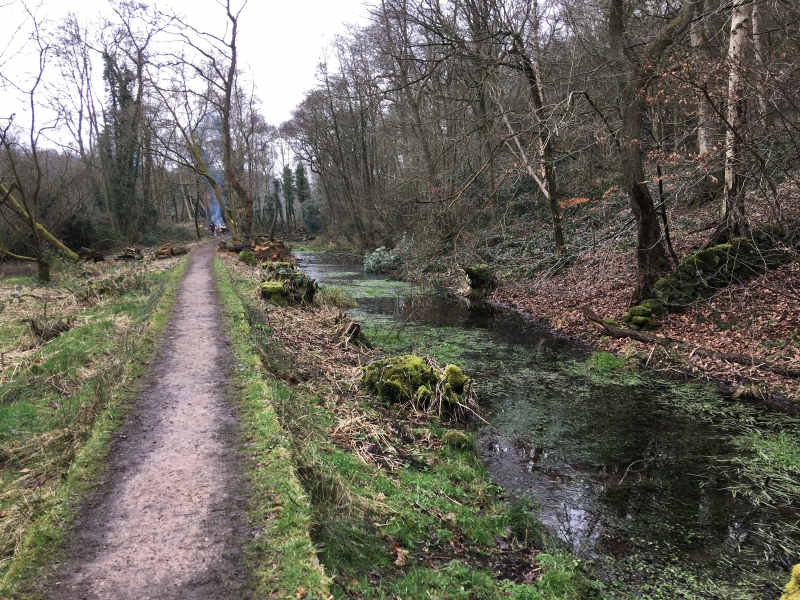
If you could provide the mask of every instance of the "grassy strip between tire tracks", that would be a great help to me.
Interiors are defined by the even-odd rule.
[[[0,539],[5,557],[0,572],[0,597],[42,598],[49,578],[47,568],[65,557],[68,528],[75,518],[80,501],[96,484],[105,465],[113,433],[123,424],[126,411],[138,388],[137,382],[157,348],[170,316],[187,263],[185,258],[173,266],[160,265],[152,271],[137,266],[108,297],[98,297],[77,313],[80,325],[33,351],[0,387],[3,403],[0,409],[0,446],[2,466],[0,482]],[[67,280],[62,287],[48,287],[44,293],[68,291],[79,281]]]
[[[326,598],[330,596],[329,583],[319,562],[309,535],[312,513],[308,499],[295,474],[289,442],[280,425],[272,405],[275,398],[286,393],[281,382],[266,379],[261,361],[253,346],[250,327],[243,304],[222,264],[215,258],[214,269],[234,350],[234,379],[239,399],[238,408],[246,444],[246,473],[252,497],[248,517],[254,534],[248,549],[248,558],[259,598]]]
[[[360,364],[379,352],[343,348],[334,334],[344,318],[338,311],[324,306],[281,307],[266,303],[256,297],[257,273],[231,257],[217,258],[216,268],[233,331],[238,384],[242,387],[245,427],[252,452],[249,463],[254,499],[251,518],[258,534],[254,550],[264,552],[259,573],[259,597],[277,591],[277,597],[314,597],[396,599],[432,599],[513,598],[517,600],[573,600],[598,596],[597,585],[588,583],[581,561],[553,547],[535,517],[530,501],[503,497],[503,491],[491,483],[470,435],[447,429],[430,414],[411,414],[407,409],[364,394],[357,384]],[[294,518],[297,536],[303,536],[309,554],[293,557],[279,552],[292,533],[265,519],[276,505],[283,507],[274,520]],[[316,568],[316,554],[322,562],[327,579]]]

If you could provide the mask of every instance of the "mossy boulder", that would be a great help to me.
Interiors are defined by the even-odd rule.
[[[393,403],[418,399],[422,396],[428,398],[432,395],[439,381],[435,371],[420,357],[413,355],[403,355],[374,361],[363,367],[362,382],[366,390]]]
[[[655,299],[650,298],[642,302],[639,306],[649,309],[651,311],[651,315],[657,318],[662,318],[668,315],[669,313],[662,303]]]
[[[468,436],[461,431],[455,430],[448,430],[442,437],[441,441],[444,445],[454,449],[463,450],[471,449],[472,444]]]
[[[652,310],[648,307],[640,305],[632,307],[627,314],[632,317],[648,317],[648,318],[652,316]]]
[[[239,254],[239,260],[252,267],[255,267],[257,262],[255,255],[252,251],[248,250],[242,250]]]
[[[442,379],[445,384],[449,385],[451,389],[455,394],[459,395],[463,394],[465,386],[469,380],[469,378],[465,376],[459,367],[454,365],[447,365],[444,372]]]
[[[494,290],[496,286],[496,280],[490,268],[485,263],[470,267],[464,267],[464,270],[468,277],[471,290],[469,295],[474,298],[481,298],[490,295]]]
[[[637,330],[648,330],[654,328],[653,316],[654,318],[653,310],[648,306],[642,305],[638,305],[633,307],[622,317],[622,321],[625,326]]]
[[[283,283],[279,281],[266,281],[261,284],[260,288],[260,292],[263,299],[270,301],[282,306],[287,304],[287,298],[284,289]]]
[[[782,597],[781,595],[781,600],[800,600],[800,564],[798,564],[793,567],[790,581],[785,588]]]
[[[710,247],[686,256],[678,268],[658,281],[654,286],[651,295],[668,312],[680,312],[695,302],[705,299],[731,284],[735,284],[792,260],[793,250],[787,243],[788,239],[779,227],[770,225],[756,227],[747,237],[732,237],[725,243]]]
[[[434,361],[413,355],[402,355],[395,357],[377,360],[362,368],[362,383],[366,391],[393,403],[412,402],[416,408],[429,411],[441,418],[458,418],[465,415],[469,404],[474,403],[469,386],[469,380],[456,365],[448,365],[443,368]]]

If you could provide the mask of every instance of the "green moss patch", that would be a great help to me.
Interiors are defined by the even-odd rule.
[[[262,264],[265,280],[261,285],[261,296],[282,305],[287,304],[312,303],[319,287],[315,280],[311,278],[288,262],[266,262]],[[281,290],[277,291],[279,285]]]
[[[250,266],[255,267],[257,263],[256,257],[253,251],[249,250],[242,250],[239,254],[239,260]]]
[[[422,358],[414,355],[404,355],[375,361],[363,368],[363,374],[362,383],[367,391],[391,402],[406,402],[423,395],[430,395],[440,381],[435,372]]]
[[[367,392],[394,403],[411,402],[416,408],[428,411],[439,416],[454,418],[462,416],[467,412],[474,412],[477,407],[472,392],[470,379],[463,374],[460,368],[454,365],[441,366],[431,357],[424,358],[414,355],[400,355],[389,358],[376,360],[363,367],[362,385]]]
[[[653,299],[659,301],[668,312],[680,312],[693,303],[712,296],[719,290],[784,264],[794,258],[796,251],[792,246],[793,242],[778,229],[760,226],[746,238],[732,238],[726,243],[711,247],[686,256],[676,271],[665,276],[655,284],[652,293]]]
[[[253,344],[255,333],[248,318],[248,312],[220,261],[216,257],[214,267],[234,348],[235,359],[243,367],[235,371],[235,382],[239,399],[239,411],[247,444],[248,467],[246,473],[251,495],[248,519],[255,534],[247,549],[248,561],[254,575],[259,598],[307,597],[312,598],[329,598],[328,581],[317,559],[316,552],[309,536],[313,518],[308,496],[299,483],[292,458],[291,445],[276,416],[274,404],[287,394],[287,389],[279,382],[265,378],[265,367]]]
[[[798,564],[793,567],[790,581],[787,585],[780,600],[800,600],[800,564]]]

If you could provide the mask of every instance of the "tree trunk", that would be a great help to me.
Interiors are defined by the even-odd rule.
[[[715,151],[719,133],[715,120],[715,113],[705,96],[700,96],[697,101],[697,150],[700,157]],[[703,71],[708,73],[713,67],[712,63],[716,54],[710,46],[704,15],[704,6],[698,3],[695,10],[695,18],[690,27],[690,35],[691,45],[697,54]],[[704,79],[703,83],[707,83],[710,78],[710,74]]]
[[[274,209],[272,221],[270,229],[270,235],[269,237],[270,241],[274,241],[275,235],[275,231],[278,217],[280,210],[280,206],[279,199],[277,193],[275,193],[274,198]]]
[[[752,28],[756,67],[756,71],[759,75],[759,81],[764,83],[759,88],[757,93],[760,116],[764,130],[769,131],[773,125],[773,113],[771,105],[771,86],[768,79],[768,69],[767,60],[769,32],[766,27],[764,9],[764,0],[752,3]]]
[[[745,217],[743,176],[745,164],[745,150],[742,137],[746,123],[747,103],[744,92],[747,40],[751,17],[751,3],[747,0],[734,0],[731,23],[730,39],[727,58],[729,71],[727,119],[730,126],[726,134],[725,177],[725,190],[723,200],[723,225],[729,236],[740,236],[745,228]]]
[[[553,154],[553,147],[550,130],[546,127],[547,118],[535,68],[525,49],[521,35],[517,33],[513,35],[514,43],[514,51],[519,57],[522,63],[522,67],[528,84],[535,115],[538,122],[538,127],[541,158],[545,173],[545,181],[549,205],[553,226],[555,244],[558,253],[562,253],[564,249],[564,240],[558,194]]]
[[[223,160],[226,179],[229,185],[229,200],[231,207],[231,217],[235,222],[241,236],[243,245],[247,247],[252,246],[253,201],[249,193],[239,178],[234,165],[234,153],[232,131],[232,100],[233,92],[236,87],[237,65],[237,37],[239,12],[235,15],[231,12],[229,0],[226,5],[227,15],[231,25],[230,58],[227,74],[223,81],[223,94],[220,119],[223,133]],[[242,204],[242,210],[240,219],[235,200],[237,195]]]
[[[637,274],[636,287],[630,303],[636,304],[647,298],[653,285],[668,267],[658,216],[645,177],[641,152],[641,141],[648,89],[655,75],[656,65],[677,36],[688,26],[694,13],[696,0],[685,0],[676,16],[660,30],[638,57],[626,45],[623,5],[622,0],[610,0],[608,22],[612,53],[626,71],[622,111],[621,170],[632,211],[637,224]]]
[[[646,105],[647,75],[638,69],[630,76],[625,89],[625,111],[623,120],[622,171],[631,209],[637,223],[637,278],[636,287],[631,303],[637,304],[648,297],[653,284],[669,269],[656,209],[646,181],[641,153],[640,137]]]

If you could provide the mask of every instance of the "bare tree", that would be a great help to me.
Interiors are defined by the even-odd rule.
[[[620,167],[632,211],[637,223],[637,280],[632,302],[636,304],[648,297],[652,286],[668,268],[662,233],[653,199],[648,187],[643,165],[641,141],[648,89],[654,78],[658,76],[657,66],[664,53],[689,24],[694,13],[696,0],[684,0],[679,10],[656,35],[653,39],[644,44],[637,44],[640,48],[637,53],[627,37],[627,31],[622,0],[611,0],[608,17],[609,35],[612,53],[624,75],[624,84],[622,96],[622,159]]]
[[[32,83],[27,92],[30,121],[27,127],[27,147],[19,142],[13,131],[13,115],[0,133],[0,142],[5,152],[5,159],[0,177],[0,208],[0,214],[8,226],[27,247],[31,256],[11,253],[0,239],[0,255],[9,255],[18,259],[36,262],[40,281],[49,281],[52,259],[46,244],[64,253],[67,258],[77,261],[79,257],[46,229],[41,222],[42,195],[44,175],[40,159],[39,142],[43,130],[36,125],[36,93],[42,81],[51,48],[44,38],[41,28],[41,22],[33,12],[25,6],[32,24],[31,42],[36,46],[38,57],[37,69]]]

